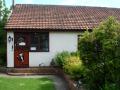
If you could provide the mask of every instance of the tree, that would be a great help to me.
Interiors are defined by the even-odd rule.
[[[82,36],[79,42],[79,47],[80,55],[87,69],[86,70],[86,75],[85,77],[86,79],[90,90],[119,90],[120,76],[120,71],[119,73],[120,67],[120,24],[114,17],[110,17],[110,18],[100,24],[97,28],[93,29],[93,32],[88,32],[88,31],[84,33],[83,38]],[[111,89],[111,87],[114,87],[114,89]],[[106,87],[110,89],[105,89]],[[101,89],[102,88],[104,89]]]
[[[7,8],[5,4],[5,0],[0,0],[0,59],[4,59],[5,60],[6,55],[5,54],[6,50],[5,49],[6,43],[5,42],[6,38],[4,37],[6,37],[4,28],[5,24],[7,21],[8,16],[10,12],[8,8]],[[0,63],[4,61],[2,60],[0,60]]]

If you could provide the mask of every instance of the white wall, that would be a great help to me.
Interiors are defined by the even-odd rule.
[[[7,67],[14,67],[14,33],[12,32],[7,32]],[[9,36],[13,38],[13,41],[9,42],[8,43],[8,38]],[[12,48],[13,45],[13,50]]]
[[[49,66],[52,59],[56,54],[57,52],[68,51],[70,52],[77,51],[77,47],[78,41],[77,43],[78,38],[77,37],[78,33],[70,32],[50,32],[49,35],[49,50],[50,48],[49,52],[30,52],[29,55],[29,66],[31,67],[35,67],[40,66],[38,65],[42,63],[43,66]]]

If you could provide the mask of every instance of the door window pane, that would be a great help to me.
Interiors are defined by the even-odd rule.
[[[25,38],[21,36],[19,36],[17,40],[17,46],[25,46],[26,45]]]

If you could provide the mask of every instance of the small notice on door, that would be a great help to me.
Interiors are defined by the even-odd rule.
[[[25,46],[27,44],[25,42],[21,42],[20,44],[19,42],[19,46]]]
[[[30,51],[31,50],[35,51],[36,49],[36,47],[30,47]]]

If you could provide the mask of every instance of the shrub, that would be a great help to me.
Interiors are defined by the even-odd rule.
[[[65,60],[65,58],[70,56],[70,53],[66,51],[64,51],[60,53],[57,53],[54,59],[56,64],[62,68],[63,66],[63,64]]]
[[[70,52],[72,53],[65,51],[64,51],[60,53],[57,53],[54,59],[54,63],[55,63],[63,69],[65,73],[71,76],[71,78],[75,79],[76,80],[80,79],[83,75],[84,70],[84,66],[82,62],[82,61],[79,56],[79,52]]]
[[[104,86],[101,90],[120,90],[120,89],[117,85],[116,87],[116,84],[112,83],[108,83],[106,82]]]
[[[77,52],[71,52],[70,55],[73,56],[78,56],[78,58],[80,54],[79,51],[75,51]]]
[[[6,7],[5,0],[0,0],[0,64],[3,65],[5,64],[6,60],[6,52],[5,54],[6,50],[5,51],[6,47],[6,40],[5,42],[6,38],[6,33],[4,29],[5,23],[7,22],[8,18],[10,12],[8,8]]]
[[[64,62],[63,68],[65,72],[66,73],[70,75],[73,79],[77,79],[81,77],[82,77],[82,73],[84,68],[83,65],[82,61],[80,60],[79,56],[69,56],[71,57],[67,57]]]
[[[105,82],[113,83],[118,86],[120,82],[120,72],[119,74],[120,66],[120,23],[112,17],[111,16],[108,20],[100,24],[100,26],[94,29],[93,32],[88,32],[88,31],[84,33],[83,38],[82,36],[79,42],[79,50],[81,58],[82,59],[84,64],[87,69],[86,75],[85,78],[86,82],[88,85],[89,90],[100,90],[103,86],[104,88]]]
[[[0,51],[0,66],[2,66],[6,65],[6,49],[3,47]]]

